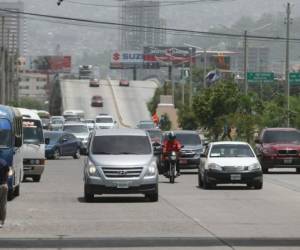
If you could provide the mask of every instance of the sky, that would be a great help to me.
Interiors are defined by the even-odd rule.
[[[243,16],[249,16],[254,18],[258,18],[265,13],[273,13],[284,12],[287,0],[235,0],[211,1],[205,0],[199,3],[176,6],[161,7],[161,17],[167,20],[167,27],[197,30],[203,31],[215,26],[222,25],[229,26],[235,22]],[[77,26],[64,25],[56,23],[50,23],[30,18],[26,20],[27,24],[27,48],[29,54],[52,54],[57,44],[60,44],[61,50],[65,53],[82,53],[83,50],[89,53],[94,50],[101,51],[111,50],[116,48],[118,44],[118,35],[117,30],[107,26],[101,26],[96,28]],[[24,0],[25,7],[25,11],[39,13],[80,18],[93,19],[103,21],[119,22],[118,15],[118,8],[109,7],[92,6],[73,4],[65,0],[59,8],[56,4],[57,0]],[[75,2],[114,5],[119,3],[115,0],[68,0]],[[291,0],[292,8],[292,17],[300,16],[300,0]],[[6,2],[14,2],[17,0],[6,0]]]

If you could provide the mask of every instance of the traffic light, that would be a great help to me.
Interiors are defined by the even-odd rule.
[[[63,1],[64,0],[58,0],[57,3],[58,6],[60,6]]]

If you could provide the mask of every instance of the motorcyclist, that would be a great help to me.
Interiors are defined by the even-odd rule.
[[[168,156],[171,152],[175,151],[177,154],[177,159],[180,157],[178,157],[180,150],[182,147],[180,143],[176,138],[176,136],[174,132],[172,130],[170,133],[169,131],[167,138],[164,142],[163,149],[163,154],[164,168],[164,172],[167,173],[169,169],[169,163]],[[179,160],[177,160],[176,167],[177,175],[181,175],[180,174]]]

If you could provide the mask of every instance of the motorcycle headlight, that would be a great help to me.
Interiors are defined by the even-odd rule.
[[[9,169],[8,176],[13,176],[14,174],[14,170],[10,167]]]
[[[89,162],[88,171],[91,176],[97,176],[97,169],[95,165],[90,161]]]
[[[148,166],[147,171],[145,175],[147,177],[152,177],[156,175],[157,171],[157,166],[155,161],[152,161],[150,165]]]
[[[211,163],[209,164],[208,165],[208,169],[222,171],[222,167],[219,165],[215,163]]]
[[[257,170],[261,169],[261,167],[259,163],[255,163],[251,165],[248,167],[248,170],[253,171],[253,170]]]

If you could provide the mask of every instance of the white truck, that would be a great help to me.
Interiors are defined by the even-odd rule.
[[[22,147],[23,159],[24,174],[23,181],[28,177],[32,178],[34,182],[39,182],[44,171],[45,165],[45,142],[43,132],[42,122],[41,119],[35,111],[27,109],[18,108],[23,118],[23,143]]]

